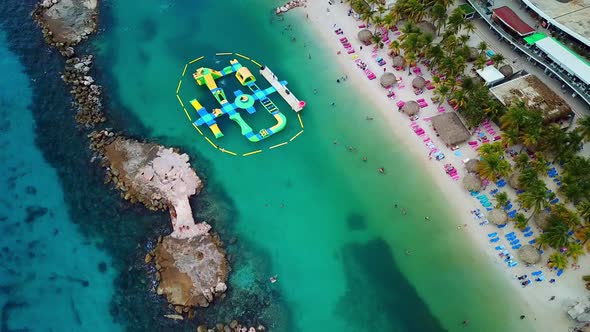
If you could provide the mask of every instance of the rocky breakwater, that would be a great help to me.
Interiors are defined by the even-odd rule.
[[[74,105],[77,109],[76,120],[80,124],[91,127],[106,120],[103,114],[103,106],[101,102],[101,88],[89,74],[92,64],[92,56],[88,55],[84,56],[74,57],[75,52],[74,48],[96,30],[97,0],[44,0],[38,5],[33,13],[33,17],[41,27],[44,36],[48,44],[56,48],[66,59],[66,66],[62,78],[70,87],[70,92],[74,99]]]
[[[292,9],[299,7],[306,7],[306,3],[305,0],[294,0],[287,2],[285,5],[277,7],[275,10],[275,14],[279,15],[287,12]]]
[[[103,166],[107,168],[106,182],[111,182],[121,191],[124,198],[133,202],[140,202],[152,210],[169,210],[174,231],[169,235],[160,239],[154,250],[146,255],[144,263],[155,265],[156,292],[160,295],[165,296],[178,315],[191,312],[190,307],[207,307],[217,296],[221,296],[227,289],[226,283],[229,271],[229,267],[219,236],[210,232],[211,227],[205,222],[195,223],[188,197],[199,193],[204,185],[190,165],[188,155],[151,143],[144,143],[103,130],[90,134],[91,148],[99,152]],[[179,318],[173,315],[169,318]]]
[[[103,113],[103,106],[101,100],[101,86],[95,83],[94,79],[89,74],[92,64],[92,54],[80,57],[74,57],[67,60],[64,72],[61,78],[71,87],[70,92],[74,99],[74,106],[77,107],[76,122],[88,126],[92,126],[107,120]]]

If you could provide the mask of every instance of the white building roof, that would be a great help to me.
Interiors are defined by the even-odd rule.
[[[535,45],[545,53],[550,58],[568,72],[573,75],[574,75],[587,84],[590,84],[590,65],[579,58],[569,50],[552,38],[545,38],[535,43]]]
[[[487,86],[488,85],[493,84],[504,79],[504,75],[497,69],[493,66],[489,65],[491,66],[487,66],[483,69],[481,69],[477,70],[477,72],[484,80]]]

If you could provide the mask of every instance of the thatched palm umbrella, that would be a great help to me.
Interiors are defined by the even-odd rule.
[[[373,35],[371,31],[367,29],[362,29],[364,30],[359,31],[357,36],[362,43],[366,45],[370,45],[372,41]]]
[[[492,223],[497,225],[501,225],[506,223],[508,217],[505,211],[500,209],[495,208],[488,213],[487,217],[488,221]]]
[[[508,182],[508,183],[512,188],[516,190],[521,189],[522,185],[521,187],[519,179],[520,177],[520,172],[518,171],[514,171],[510,176]]]
[[[418,113],[420,109],[420,108],[419,104],[415,101],[409,101],[405,103],[406,104],[402,107],[402,111],[409,116],[412,116]]]
[[[510,65],[506,64],[499,68],[499,71],[506,77],[508,77],[512,75],[513,73],[513,69]]]
[[[392,73],[386,72],[388,73],[385,73],[381,76],[380,81],[381,86],[385,88],[388,88],[392,86],[397,82],[396,77],[393,73]]]
[[[470,46],[469,51],[468,61],[472,62],[476,60],[478,57],[480,53],[480,52],[477,48],[473,47],[471,47]]]
[[[405,65],[405,61],[404,57],[398,55],[393,58],[392,63],[394,67],[404,67]]]
[[[430,34],[434,35],[436,31],[436,29],[435,25],[430,22],[426,21],[422,21],[418,23],[417,22],[416,27],[424,34],[430,33]]]
[[[465,163],[465,167],[468,172],[474,173],[478,173],[478,166],[480,162],[478,159],[470,159]]]
[[[421,76],[418,76],[412,80],[412,86],[416,88],[421,89],[425,87],[426,83],[425,79]]]
[[[546,230],[548,228],[550,220],[549,217],[550,213],[545,210],[542,210],[533,218],[535,222],[542,230]]]
[[[529,244],[527,244],[518,249],[518,257],[523,261],[528,264],[533,264],[538,263],[541,259],[541,254],[536,248]]]
[[[482,182],[479,176],[469,173],[463,179],[463,184],[466,190],[471,191],[479,191],[482,187]]]

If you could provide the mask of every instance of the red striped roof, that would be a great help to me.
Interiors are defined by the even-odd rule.
[[[526,36],[536,31],[525,22],[512,10],[508,6],[503,6],[493,10],[494,16],[501,20],[503,23],[521,36]]]

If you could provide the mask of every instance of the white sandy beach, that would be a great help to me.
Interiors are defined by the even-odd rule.
[[[499,244],[509,246],[503,235],[515,231],[521,240],[525,239],[520,231],[510,225],[500,230],[493,225],[479,226],[470,213],[471,210],[479,208],[485,211],[477,201],[464,188],[460,180],[450,187],[448,182],[455,182],[444,172],[443,165],[450,162],[458,170],[461,179],[466,173],[461,160],[476,157],[476,152],[466,142],[460,145],[461,156],[456,156],[436,135],[426,119],[437,114],[437,104],[431,102],[432,91],[425,89],[423,94],[415,96],[410,82],[416,75],[408,76],[408,71],[396,71],[391,66],[391,58],[387,56],[387,47],[378,51],[379,55],[387,61],[386,70],[395,74],[398,79],[402,77],[405,88],[394,88],[397,97],[391,101],[387,96],[387,90],[380,86],[379,79],[383,73],[383,68],[378,65],[371,55],[373,46],[367,46],[360,50],[360,42],[357,37],[358,25],[363,23],[347,15],[349,7],[345,4],[328,5],[327,1],[309,1],[307,7],[291,11],[286,15],[299,15],[310,22],[312,27],[334,54],[334,59],[348,76],[347,84],[352,84],[357,91],[366,96],[366,100],[380,110],[382,118],[391,128],[392,139],[403,144],[412,152],[423,167],[423,171],[428,174],[445,194],[451,206],[456,206],[457,221],[449,226],[457,229],[458,234],[469,234],[466,238],[490,263],[497,267],[498,274],[504,277],[508,286],[514,288],[513,294],[519,294],[526,306],[522,311],[538,331],[565,331],[575,323],[567,317],[567,309],[578,301],[588,302],[582,278],[583,270],[567,269],[563,275],[558,277],[543,264],[549,255],[544,254],[540,263],[535,267],[527,267],[521,261],[517,267],[508,268],[493,247]],[[415,100],[423,97],[430,105],[420,111],[420,118],[417,122],[447,157],[441,161],[429,160],[428,151],[421,139],[411,130],[409,117],[397,111],[396,101],[401,100],[406,101]],[[346,36],[360,57],[376,75],[377,79],[369,81],[362,70],[357,67],[351,56],[345,52],[338,39]],[[514,276],[528,274],[540,269],[548,280],[541,282],[534,282],[524,289]],[[487,234],[496,231],[502,240],[495,244],[490,243]],[[590,265],[590,256],[581,257],[580,266]],[[426,80],[431,79],[430,75],[424,65],[419,65]],[[334,25],[344,30],[344,35],[336,35],[333,30]],[[541,232],[530,222],[536,236]],[[552,285],[547,281],[552,277],[558,281]],[[549,301],[550,296],[556,296],[555,301]],[[448,112],[452,111],[449,105],[445,103]],[[394,35],[390,31],[389,38],[394,39]],[[503,187],[509,194],[512,189]],[[496,187],[488,186],[487,192]],[[510,251],[515,257],[517,252]]]

